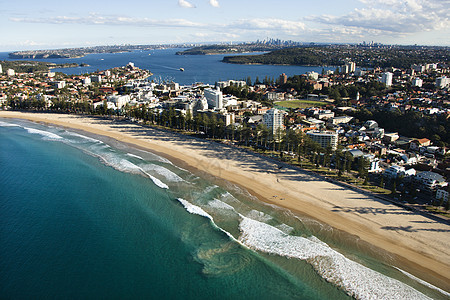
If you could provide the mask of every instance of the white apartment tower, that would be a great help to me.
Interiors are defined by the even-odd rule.
[[[322,148],[326,148],[329,146],[333,149],[331,150],[336,150],[338,142],[338,135],[336,132],[332,131],[321,131],[313,130],[315,131],[311,131],[307,132],[307,136],[308,136],[314,141],[318,143]]]
[[[389,72],[384,72],[382,76],[381,81],[383,83],[387,86],[391,86],[392,85],[393,73]]]
[[[222,109],[223,107],[223,95],[219,88],[215,89],[205,89],[204,91],[204,95],[207,100],[208,106],[211,109]]]
[[[0,63],[0,74],[2,74],[2,67]]]
[[[445,77],[447,76],[444,76],[436,78],[435,84],[437,88],[443,88],[447,87],[450,83],[450,78]]]
[[[412,80],[412,84],[413,86],[422,87],[423,83],[423,80],[421,78],[417,77]]]
[[[274,108],[273,108],[269,110],[263,116],[263,122],[271,132],[275,135],[280,127],[282,130],[284,127],[284,118],[285,112]]]
[[[340,68],[342,72],[348,74],[346,73],[351,73],[355,72],[356,68],[356,63],[352,62],[348,62]]]

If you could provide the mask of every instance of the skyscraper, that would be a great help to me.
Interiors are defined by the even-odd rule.
[[[384,72],[382,76],[381,81],[383,83],[387,86],[391,86],[392,85],[393,73],[388,72]]]
[[[282,130],[284,127],[284,118],[285,112],[274,108],[273,108],[269,110],[268,110],[266,114],[263,115],[263,122],[271,132],[275,135],[280,127]]]

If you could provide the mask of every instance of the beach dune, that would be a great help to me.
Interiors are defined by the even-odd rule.
[[[450,225],[404,209],[370,195],[355,191],[327,181],[316,175],[286,166],[282,168],[275,162],[242,150],[203,140],[141,126],[136,124],[86,116],[55,114],[27,113],[0,111],[0,118],[16,118],[53,124],[105,136],[152,151],[171,159],[174,163],[198,172],[203,172],[234,183],[246,189],[260,200],[290,210],[294,213],[306,215],[332,227],[355,236],[364,241],[395,256],[396,266],[417,277],[450,292]]]

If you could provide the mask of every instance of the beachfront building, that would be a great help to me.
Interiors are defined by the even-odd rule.
[[[223,95],[219,88],[215,89],[205,89],[204,91],[204,95],[207,101],[209,109],[217,109],[219,110],[223,108]]]
[[[284,117],[286,114],[286,112],[273,108],[269,110],[263,116],[263,122],[269,130],[274,136],[277,132],[279,128],[284,129]]]
[[[437,200],[441,200],[443,203],[447,203],[449,199],[449,190],[443,189],[438,189],[436,193],[436,198]]]
[[[322,148],[326,148],[330,146],[332,150],[336,150],[338,143],[338,135],[336,132],[332,131],[323,131],[314,130],[307,132],[307,136],[311,138],[311,139],[319,144]]]
[[[444,177],[440,174],[429,171],[424,171],[426,172],[421,172],[416,175],[414,179],[416,183],[417,183],[422,186],[425,190],[429,191],[433,191],[439,188],[441,188],[447,186],[447,184]]]
[[[123,96],[115,95],[111,95],[113,96],[108,96],[107,99],[108,104],[111,103],[118,109],[120,109],[124,106],[131,101],[131,99],[130,95],[121,95]]]

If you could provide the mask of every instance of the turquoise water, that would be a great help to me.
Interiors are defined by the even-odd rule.
[[[81,58],[65,59],[45,59],[45,61],[57,63],[85,63],[91,65],[87,67],[56,69],[54,71],[69,74],[82,74],[124,66],[129,62],[133,62],[137,67],[151,71],[154,75],[150,79],[159,80],[172,80],[184,85],[189,85],[196,82],[200,82],[212,84],[218,81],[231,79],[238,80],[246,79],[249,75],[254,82],[258,76],[260,81],[263,81],[266,76],[276,79],[280,74],[284,73],[290,76],[303,74],[309,71],[314,71],[321,73],[323,67],[293,66],[259,65],[242,65],[221,63],[224,55],[175,55],[176,52],[184,49],[163,49],[161,50],[139,51],[109,54],[92,54]],[[0,53],[0,60],[9,60],[7,51]],[[179,71],[180,68],[185,68],[184,72]],[[325,70],[334,69],[325,67]]]
[[[304,217],[262,204],[237,187],[217,180],[207,180],[174,165],[165,158],[104,139],[67,130],[16,120],[1,120],[0,125],[0,261],[0,294],[2,299],[40,299],[57,298],[80,299],[140,299],[144,298],[173,299],[346,299],[352,296],[364,299],[419,299],[428,296],[445,299],[444,295],[415,281],[358,249],[357,243],[326,226]]]

